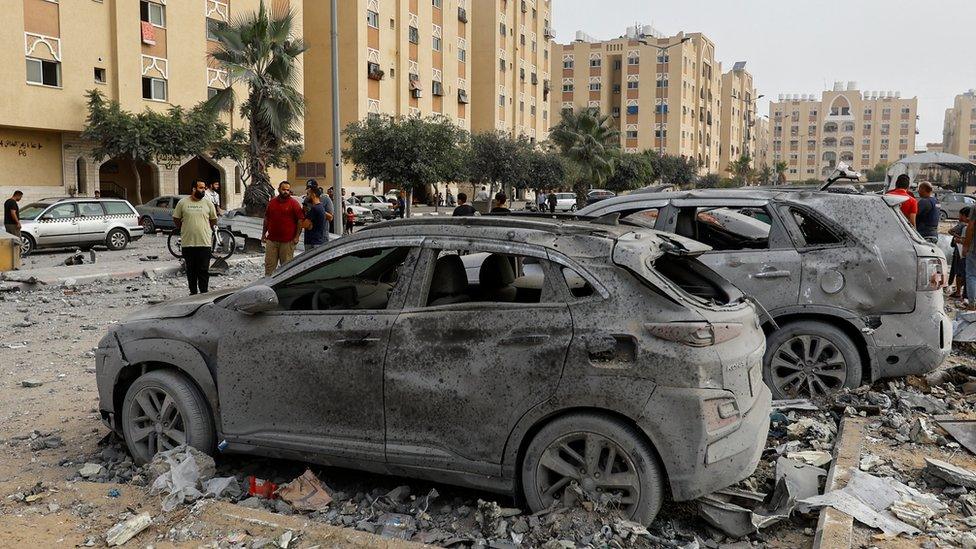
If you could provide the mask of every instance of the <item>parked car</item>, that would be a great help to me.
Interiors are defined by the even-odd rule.
[[[576,193],[568,192],[555,193],[557,199],[556,208],[556,212],[574,212],[578,209]]]
[[[119,199],[72,198],[58,198],[31,203],[21,208],[20,217],[22,225],[22,253],[26,255],[40,248],[82,247],[87,248],[97,245],[104,245],[111,250],[123,250],[131,241],[140,239],[144,234],[137,212],[129,202]]]
[[[396,205],[385,199],[384,197],[376,195],[358,195],[348,200],[353,204],[370,210],[374,222],[378,222],[394,218],[396,210]]]
[[[606,190],[602,189],[591,189],[587,194],[586,205],[591,205],[597,202],[610,198],[617,196],[613,191]]]
[[[618,215],[625,221],[695,239],[714,248],[699,259],[763,304],[763,326],[768,336],[763,374],[776,399],[817,396],[883,378],[930,372],[942,363],[951,349],[951,323],[943,310],[942,284],[946,273],[945,255],[938,247],[923,240],[896,208],[905,198],[876,195],[852,195],[823,192],[786,192],[730,189],[659,193],[639,192],[605,201],[579,211],[580,216]]]
[[[976,206],[976,196],[959,193],[947,193],[938,198],[941,210],[940,214],[941,220],[958,219],[960,210],[965,207],[971,207]]]
[[[185,442],[211,454],[220,440],[221,451],[282,457],[434,480],[512,494],[520,490],[532,511],[548,508],[575,480],[586,493],[613,495],[627,517],[649,524],[666,496],[685,502],[751,476],[764,447],[771,403],[760,373],[764,342],[754,306],[733,286],[694,258],[707,248],[687,239],[639,228],[563,220],[484,216],[453,219],[417,218],[378,224],[298,257],[274,275],[243,288],[180,299],[145,310],[112,327],[98,345],[96,364],[101,416],[109,427],[122,435],[136,462],[145,463],[157,452]],[[473,281],[465,273],[472,256],[478,257]]]
[[[144,229],[146,234],[155,234],[157,230],[168,232],[175,230],[175,223],[172,216],[173,211],[180,200],[187,197],[189,195],[176,195],[174,196],[163,196],[152,199],[141,205],[135,207],[140,217],[140,222]]]
[[[375,221],[374,214],[370,208],[358,205],[347,199],[343,201],[343,214],[345,214],[346,209],[351,208],[356,216],[356,221],[354,222],[358,225],[364,225]]]

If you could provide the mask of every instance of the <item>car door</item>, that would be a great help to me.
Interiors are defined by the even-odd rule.
[[[152,218],[157,227],[161,229],[171,229],[176,227],[172,217],[172,212],[175,207],[175,203],[173,197],[159,197],[152,206]]]
[[[86,202],[77,202],[78,214],[78,241],[88,243],[104,241],[110,224],[101,203],[94,201]]]
[[[780,217],[766,200],[710,199],[677,199],[672,202],[672,208],[665,217],[659,220],[667,231],[691,238],[712,246],[712,250],[701,255],[698,259],[732,282],[747,295],[756,298],[771,314],[780,309],[795,306],[798,301],[802,276],[801,259]]]
[[[61,203],[51,207],[39,217],[37,224],[38,246],[69,245],[77,242],[79,230],[76,205],[72,203]]]
[[[543,249],[521,245],[441,239],[428,242],[410,294],[412,298],[393,326],[385,369],[385,395],[388,465],[395,471],[398,466],[461,470],[476,474],[499,475],[505,440],[523,414],[552,395],[557,387],[574,328],[567,305],[555,297],[552,268]],[[495,276],[507,263],[512,266],[513,280]]]
[[[269,282],[279,297],[278,311],[251,316],[227,310],[218,355],[217,372],[222,430],[232,441],[311,453],[338,458],[382,460],[384,444],[383,367],[391,328],[402,305],[418,256],[421,239],[398,239],[394,242],[387,238],[382,241],[366,240],[332,248],[314,259],[282,272]]]

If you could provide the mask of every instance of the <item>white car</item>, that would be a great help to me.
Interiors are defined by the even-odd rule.
[[[343,214],[344,216],[347,210],[351,207],[356,217],[355,223],[358,225],[365,224],[368,222],[372,222],[376,221],[373,211],[369,208],[352,203],[348,200],[343,200]]]
[[[557,199],[556,206],[556,212],[575,212],[577,209],[577,197],[575,193],[563,192],[555,193]]]
[[[104,245],[110,250],[122,250],[132,241],[141,238],[144,234],[139,215],[133,206],[127,201],[122,199],[79,198],[51,198],[32,203],[22,208],[19,216],[22,223],[22,254],[27,255],[39,248],[81,247],[86,248],[96,245]]]
[[[370,209],[373,222],[379,222],[385,219],[391,219],[395,217],[396,209],[395,203],[391,202],[380,196],[374,195],[358,195],[347,200],[355,205]]]

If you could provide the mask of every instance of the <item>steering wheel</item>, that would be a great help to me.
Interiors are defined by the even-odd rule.
[[[331,303],[331,297],[333,293],[330,289],[326,288],[318,288],[314,293],[312,297],[312,301],[311,306],[313,311],[328,310],[328,308],[324,309],[320,308],[321,298],[323,293],[328,294],[329,300]]]

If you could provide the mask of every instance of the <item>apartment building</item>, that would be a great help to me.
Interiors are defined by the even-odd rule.
[[[700,32],[665,36],[648,27],[631,27],[625,36],[601,42],[579,32],[574,43],[554,46],[553,70],[558,88],[552,96],[552,112],[557,113],[564,109],[592,108],[611,115],[620,133],[621,147],[630,152],[652,149],[693,159],[697,162],[702,173],[719,172],[720,154],[720,105],[722,69],[715,56],[715,44]]]
[[[550,114],[551,76],[553,53],[552,0],[473,0],[474,44],[473,59],[472,132],[501,131],[516,137],[522,136],[541,141],[547,139],[550,127],[555,123]]]
[[[832,90],[824,91],[819,98],[814,95],[780,95],[778,100],[770,103],[771,143],[772,162],[787,162],[787,180],[794,181],[822,178],[830,173],[842,161],[859,170],[869,169],[881,163],[890,164],[915,152],[915,137],[917,133],[917,98],[901,98],[900,92],[861,92],[854,81],[846,85],[837,81]]]
[[[943,151],[976,162],[976,90],[970,90],[955,97],[953,107],[946,110],[943,140]]]
[[[719,164],[721,175],[729,175],[729,165],[743,156],[749,156],[753,161],[753,166],[762,166],[757,160],[758,144],[756,126],[756,102],[758,98],[752,75],[746,70],[746,62],[741,61],[734,64],[733,69],[722,75],[721,89],[720,148]]]
[[[216,47],[210,28],[232,20],[239,13],[256,10],[260,0],[133,0],[119,1],[37,0],[9,0],[5,2],[4,23],[0,28],[0,92],[5,98],[0,107],[0,194],[7,195],[15,188],[24,190],[28,199],[69,194],[89,195],[99,189],[103,196],[134,197],[135,177],[124,161],[91,158],[91,145],[78,138],[86,119],[86,91],[96,89],[129,111],[164,110],[176,105],[190,107],[207,99],[212,90],[230,86],[228,75],[208,61],[207,52]],[[137,167],[142,177],[141,198],[188,192],[193,179],[221,180],[225,204],[239,203],[243,191],[239,168],[233,161],[216,161],[202,157],[160,159]],[[225,118],[234,127],[241,127],[243,122],[236,113]],[[279,5],[288,5],[288,0],[273,0]]]

